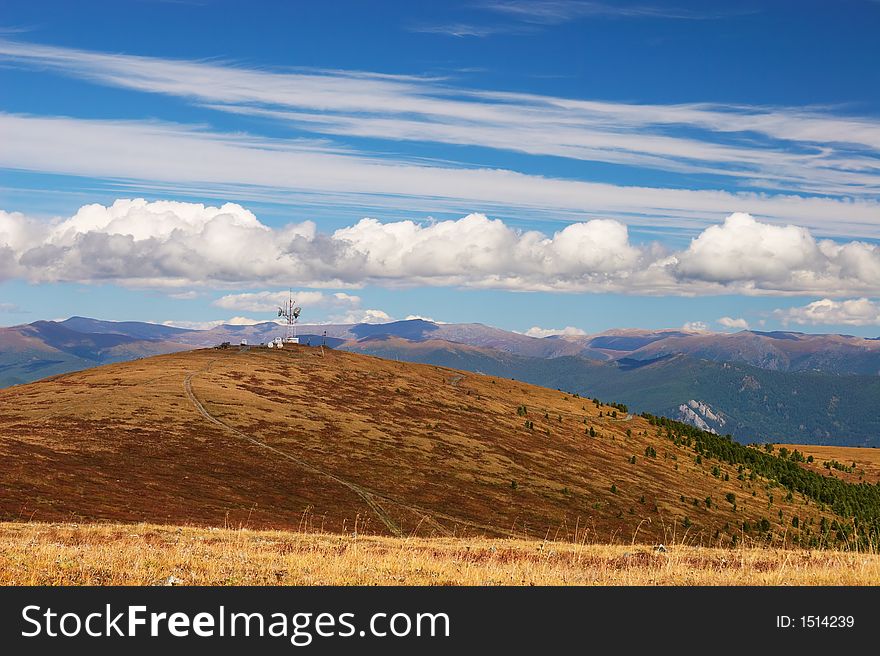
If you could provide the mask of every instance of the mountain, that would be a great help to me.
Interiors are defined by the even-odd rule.
[[[72,328],[65,322],[38,321],[27,325],[0,329],[0,386],[14,385],[53,375],[82,369],[105,363],[129,360],[155,354],[173,352],[186,349],[186,345],[166,339],[172,334],[154,333],[154,338],[144,339],[120,333],[102,331],[99,325],[88,325],[90,332],[81,332]],[[152,330],[152,324],[141,324],[139,331]],[[85,325],[81,322],[92,320],[73,321],[72,325]],[[111,322],[94,322],[98,324]]]
[[[637,339],[630,345],[636,348],[620,348],[618,357],[626,357],[641,360],[652,360],[664,355],[684,354],[695,358],[723,362],[741,363],[763,369],[778,371],[817,371],[836,374],[880,375],[880,340],[830,334],[811,334],[777,331],[771,332],[741,331],[733,334],[719,333],[689,333],[673,332],[660,336],[655,333],[641,345]],[[593,349],[604,344],[604,337],[591,339],[587,349]]]
[[[676,538],[699,544],[734,544],[744,536],[764,544],[768,538],[814,544],[833,511],[812,500],[820,493],[842,499],[868,491],[800,470],[796,464],[691,428],[632,415],[623,408],[516,381],[428,365],[399,362],[330,349],[289,346],[282,350],[194,350],[98,367],[0,391],[0,516],[9,519],[109,521],[290,528],[402,535],[511,535],[536,538],[587,529],[589,540],[657,542]],[[784,475],[793,494],[786,496],[779,483]],[[794,514],[801,518],[800,528],[791,528]],[[873,497],[858,506],[873,509]]]
[[[122,335],[138,340],[161,341],[178,339],[183,340],[185,336],[197,331],[151,323],[130,321],[105,321],[76,316],[57,323],[62,326],[78,333],[93,334],[109,334]]]

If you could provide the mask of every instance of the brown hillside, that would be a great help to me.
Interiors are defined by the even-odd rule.
[[[798,495],[786,503],[783,493],[761,481],[738,481],[736,469],[708,458],[697,464],[693,450],[675,446],[640,417],[610,417],[613,408],[571,395],[503,379],[337,351],[297,347],[282,350],[197,350],[105,366],[0,391],[0,518],[73,521],[104,520],[309,529],[383,534],[523,536],[596,541],[687,541],[728,544],[731,536],[745,536],[740,525],[767,517],[777,538],[792,536],[791,515],[819,523],[819,510]],[[737,510],[724,497],[735,493]],[[656,457],[645,456],[647,446],[656,449]]]
[[[802,467],[824,475],[832,475],[851,483],[857,483],[864,482],[874,484],[880,483],[880,449],[876,448],[806,445],[787,444],[779,444],[777,448],[785,447],[790,451],[797,450],[803,453],[805,457],[812,455],[814,459],[814,463],[802,463]],[[830,463],[835,461],[851,469],[852,471],[823,466],[826,461]]]

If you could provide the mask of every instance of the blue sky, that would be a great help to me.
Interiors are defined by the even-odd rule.
[[[72,315],[198,324],[269,319],[278,296],[291,286],[305,299],[303,321],[349,321],[424,316],[451,322],[476,321],[535,334],[567,327],[592,333],[615,327],[778,328],[875,336],[880,332],[880,80],[880,3],[864,0],[829,2],[417,2],[142,2],[4,2],[0,25],[0,326]]]

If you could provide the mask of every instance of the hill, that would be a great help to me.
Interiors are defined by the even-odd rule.
[[[865,409],[875,406],[880,394],[880,376],[838,375],[811,371],[793,372],[766,370],[744,364],[717,362],[679,354],[661,355],[652,360],[625,358],[604,362],[577,356],[534,358],[437,340],[413,342],[396,338],[384,338],[345,344],[345,348],[389,358],[447,366],[520,380],[587,396],[620,401],[636,410],[669,417],[721,434],[730,434],[742,442],[788,442],[858,446],[880,446],[880,415]]]
[[[806,458],[812,457],[812,461],[801,463],[802,466],[825,476],[833,476],[852,483],[880,484],[880,448],[867,448],[815,445],[791,444],[779,445],[789,451],[799,450]]]
[[[833,488],[818,474],[793,475],[789,462],[679,424],[627,414],[626,409],[515,381],[325,349],[301,347],[282,350],[196,350],[103,366],[0,391],[0,512],[5,519],[139,521],[284,528],[305,528],[401,535],[469,535],[539,537],[586,531],[590,541],[661,541],[685,534],[698,543],[731,544],[742,539],[810,544],[853,539],[848,503],[859,504],[858,530],[870,524],[877,509],[874,486]],[[835,500],[845,502],[836,517],[831,506]]]
[[[808,335],[803,333],[742,331],[732,334],[671,330],[615,330],[592,336],[579,335],[536,338],[478,324],[444,324],[418,319],[377,324],[301,325],[298,330],[303,342],[400,360],[434,364],[517,379],[539,385],[625,402],[635,409],[676,419],[747,442],[791,441],[839,445],[880,445],[880,416],[861,409],[872,405],[880,392],[880,341],[839,335]],[[283,332],[274,321],[251,325],[223,325],[207,330],[191,330],[140,322],[114,322],[75,317],[61,322],[42,321],[0,330],[0,387],[17,384],[64,372],[151,355],[245,340],[252,344],[269,341]]]

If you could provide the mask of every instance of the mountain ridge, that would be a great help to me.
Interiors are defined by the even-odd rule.
[[[730,433],[741,441],[785,441],[855,445],[878,445],[880,430],[872,414],[861,411],[856,403],[872,404],[866,394],[872,393],[879,379],[874,368],[880,363],[880,340],[841,335],[814,335],[789,331],[717,333],[677,330],[614,329],[595,335],[570,335],[539,338],[478,324],[446,324],[419,319],[378,324],[302,324],[298,328],[303,344],[326,346],[393,359],[429,363],[523,380],[531,383],[625,402],[640,410],[687,421],[710,430]],[[115,322],[73,317],[61,322],[40,321],[0,330],[0,385],[20,384],[43,377],[107,363],[243,340],[257,345],[283,334],[283,327],[273,321],[252,325],[223,325],[207,330],[194,330],[141,322]],[[689,403],[705,404],[727,421],[722,425],[695,414]]]

